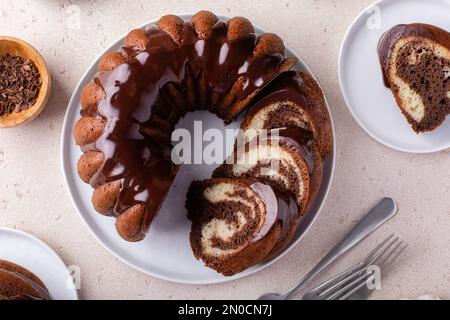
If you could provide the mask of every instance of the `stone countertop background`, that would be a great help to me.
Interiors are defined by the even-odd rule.
[[[53,94],[44,112],[31,123],[11,129],[0,130],[0,226],[20,229],[35,235],[45,241],[59,253],[67,264],[81,266],[81,286],[80,295],[82,299],[210,299],[255,298],[263,293],[283,291],[313,267],[336,242],[353,226],[376,201],[385,196],[393,197],[398,203],[399,211],[395,218],[315,280],[323,280],[357,261],[378,241],[394,231],[408,242],[409,246],[373,298],[393,299],[418,296],[428,292],[450,300],[450,185],[449,150],[425,155],[401,153],[384,147],[365,134],[352,118],[345,106],[340,93],[337,75],[337,62],[339,47],[347,28],[353,20],[372,0],[304,0],[258,1],[257,5],[247,1],[232,0],[224,1],[136,1],[2,0],[0,4],[0,34],[19,37],[35,46],[43,55],[53,76]],[[133,27],[158,18],[163,14],[194,12],[200,9],[208,9],[218,14],[246,16],[256,25],[280,35],[291,48],[298,53],[317,75],[330,104],[336,130],[337,158],[335,174],[331,190],[323,210],[303,241],[277,262],[264,270],[243,279],[219,285],[196,286],[175,284],[153,278],[132,269],[119,261],[98,244],[79,218],[70,200],[62,177],[60,159],[60,136],[64,114],[73,89],[91,62],[113,41]]]

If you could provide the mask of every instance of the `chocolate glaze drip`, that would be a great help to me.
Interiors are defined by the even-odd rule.
[[[411,24],[402,24],[394,26],[383,34],[378,43],[377,50],[382,70],[383,80],[386,87],[391,88],[387,78],[386,73],[388,66],[389,57],[392,46],[403,36],[411,36],[422,37],[436,42],[445,44],[450,42],[450,38],[447,32],[434,26],[426,24],[415,23]]]
[[[298,76],[296,71],[287,71],[282,74],[269,86],[263,89],[256,97],[253,101],[249,110],[249,115],[252,115],[262,108],[270,104],[282,101],[292,101],[304,106],[308,104],[308,99],[304,93],[303,86],[304,84],[302,78]]]
[[[105,155],[105,162],[92,179],[91,184],[96,187],[110,181],[121,180],[122,187],[114,210],[117,216],[136,204],[143,204],[147,212],[145,223],[146,232],[167,193],[176,173],[177,167],[170,161],[170,146],[164,146],[149,139],[141,129],[152,121],[154,106],[160,94],[160,89],[171,83],[184,90],[187,70],[195,77],[204,76],[209,90],[223,97],[228,93],[238,78],[244,78],[244,85],[233,92],[238,99],[242,99],[274,78],[283,59],[280,54],[253,57],[252,52],[256,44],[257,37],[252,34],[233,41],[227,40],[227,28],[225,22],[219,22],[214,25],[210,36],[206,39],[199,39],[191,23],[186,21],[182,29],[183,41],[180,46],[176,45],[170,36],[157,27],[153,27],[146,31],[150,43],[145,51],[136,51],[130,48],[123,48],[123,52],[126,57],[126,63],[109,72],[99,72],[93,80],[103,88],[105,95],[95,110],[85,110],[82,115],[100,116],[107,120],[106,128],[94,147]]]
[[[294,200],[289,196],[284,194],[273,187],[260,182],[254,182],[249,186],[262,200],[265,204],[266,214],[263,226],[259,229],[256,229],[257,225],[257,221],[250,219],[250,212],[247,216],[244,204],[237,202],[233,204],[224,201],[223,205],[227,207],[232,207],[235,212],[240,211],[246,216],[247,222],[247,226],[234,234],[232,238],[226,241],[222,239],[216,238],[212,239],[213,246],[224,250],[234,249],[243,243],[247,243],[247,241],[255,242],[265,237],[279,219],[282,223],[282,232],[279,240],[281,240],[295,221],[298,214],[298,208]],[[239,196],[251,202],[253,200],[244,193],[233,193],[228,196],[233,197]],[[238,223],[234,221],[227,221],[230,223]],[[221,211],[216,208],[216,211]]]
[[[46,288],[43,287],[39,284],[33,280],[26,276],[18,272],[7,270],[3,270],[5,271],[13,274],[17,277],[28,283],[31,287],[39,293],[42,297],[36,297],[32,295],[26,294],[18,295],[11,297],[9,297],[9,300],[51,300],[51,297]]]
[[[407,27],[408,26],[404,24],[400,24],[402,25],[397,25],[392,28],[383,34],[378,43],[377,50],[381,66],[384,85],[388,88],[390,88],[390,85],[386,75],[386,70],[388,65],[389,55],[392,46],[400,37],[404,35]]]
[[[255,241],[260,239],[267,234],[277,220],[281,220],[282,224],[282,232],[280,236],[281,241],[295,222],[298,215],[298,207],[294,200],[291,196],[286,194],[275,188],[258,182],[256,182],[250,186],[263,200],[266,206],[266,221],[264,227],[259,232],[255,238]]]
[[[296,149],[303,157],[307,165],[309,170],[309,174],[312,175],[314,167],[314,158],[312,148],[313,140],[313,136],[311,131],[295,126],[290,126],[286,127],[280,128],[276,131],[275,137],[289,146]]]
[[[255,182],[249,187],[255,192],[256,192],[263,201],[265,205],[266,209],[265,223],[264,224],[254,237],[253,241],[256,241],[264,237],[270,230],[277,219],[279,211],[278,208],[277,198],[274,192],[270,186],[263,184],[259,182]]]

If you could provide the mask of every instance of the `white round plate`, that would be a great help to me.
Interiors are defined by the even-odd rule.
[[[397,106],[390,89],[386,88],[383,83],[381,69],[377,53],[377,44],[383,33],[398,24],[406,24],[415,22],[432,24],[445,30],[450,31],[450,0],[434,0],[430,1],[416,0],[385,0],[376,2],[363,11],[354,21],[346,33],[339,55],[339,80],[342,93],[347,106],[354,118],[365,131],[374,139],[387,146],[400,151],[418,153],[436,152],[450,147],[450,119],[446,120],[443,124],[432,132],[417,134],[412,130]]]
[[[185,165],[180,168],[170,191],[158,215],[153,221],[148,235],[143,241],[135,243],[126,242],[117,235],[114,225],[114,219],[102,216],[94,211],[91,202],[92,190],[90,186],[82,182],[77,174],[77,162],[81,153],[72,136],[72,129],[79,118],[80,106],[79,101],[80,93],[84,85],[90,82],[96,72],[99,56],[89,68],[80,81],[71,98],[65,117],[62,134],[62,165],[66,183],[74,204],[81,217],[98,241],[115,256],[132,267],[145,273],[165,280],[182,283],[199,284],[207,284],[224,282],[246,276],[264,268],[278,259],[298,242],[316,217],[326,197],[331,181],[334,165],[334,153],[324,165],[324,177],[317,197],[303,220],[299,226],[297,234],[289,247],[276,257],[232,277],[225,277],[204,266],[202,262],[195,259],[192,253],[189,242],[190,222],[186,217],[186,212],[184,205],[186,192],[190,182],[195,179],[209,178],[216,165]],[[191,112],[177,125],[193,132],[193,120],[201,120],[203,129],[212,128],[217,128],[225,132],[222,120],[207,112]],[[123,36],[105,51],[118,50],[125,36]],[[306,71],[311,72],[301,60],[298,67]],[[239,128],[238,120],[226,128]],[[188,19],[193,15],[182,15],[184,19]],[[288,55],[293,55],[292,51],[287,50]]]
[[[78,296],[77,291],[72,284],[72,279],[66,266],[57,253],[46,244],[37,238],[24,232],[14,229],[0,228],[0,259],[12,262],[24,267],[39,277],[44,283],[48,289],[51,297],[55,300],[78,300]]]

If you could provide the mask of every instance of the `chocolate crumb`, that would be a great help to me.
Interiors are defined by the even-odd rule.
[[[36,102],[42,82],[39,72],[32,60],[13,55],[8,54],[4,55],[0,55],[0,116],[24,110],[30,107]]]

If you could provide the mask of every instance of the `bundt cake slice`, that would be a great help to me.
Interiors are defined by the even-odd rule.
[[[42,281],[38,277],[28,270],[18,265],[8,261],[0,260],[0,300],[50,300],[50,296],[46,287]]]
[[[224,163],[213,172],[213,177],[246,178],[254,179],[268,183],[284,193],[290,194],[295,200],[301,213],[305,207],[309,193],[309,182],[310,172],[312,175],[314,156],[311,150],[305,146],[310,138],[309,132],[305,130],[294,127],[269,130],[263,134],[261,133],[250,141],[244,141],[245,137],[239,137],[233,153],[226,159]]]
[[[259,129],[269,129],[287,127],[299,127],[311,132],[313,139],[312,143],[316,143],[321,155],[324,160],[332,153],[332,137],[331,120],[325,102],[322,91],[315,80],[307,74],[302,72],[289,71],[282,74],[258,95],[249,108],[249,111],[241,125],[241,129],[248,132],[250,138],[256,134]]]
[[[439,126],[450,112],[450,33],[431,25],[415,23],[407,25],[397,25],[384,34],[379,43],[378,51],[385,84],[390,88],[401,111],[415,132],[423,132],[432,130]]]
[[[229,276],[242,271],[264,260],[270,254],[274,247],[283,236],[283,221],[294,219],[297,215],[297,208],[293,202],[287,202],[274,191],[270,186],[253,180],[241,179],[224,179],[210,179],[192,182],[187,195],[186,207],[188,211],[188,217],[192,222],[190,237],[191,247],[196,258],[201,260],[209,267],[225,275]]]

